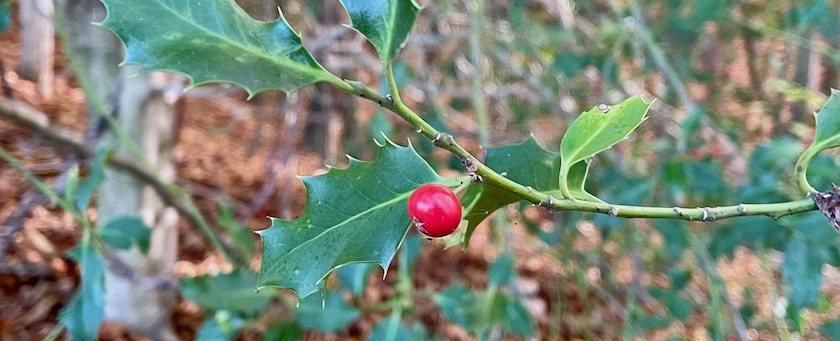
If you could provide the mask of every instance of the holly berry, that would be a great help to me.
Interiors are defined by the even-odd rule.
[[[433,237],[441,237],[446,236],[455,231],[461,221],[462,209],[459,199],[452,190],[445,186],[437,184],[426,184],[416,189],[410,196],[408,200],[408,213],[416,227],[424,234]]]

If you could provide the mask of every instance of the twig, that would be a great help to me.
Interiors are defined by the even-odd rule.
[[[8,98],[12,98],[13,96],[13,91],[10,85],[4,76],[5,72],[5,68],[2,59],[0,59],[0,88],[2,88],[2,92],[4,97]]]
[[[108,165],[131,174],[144,183],[150,185],[166,204],[174,208],[181,214],[185,216],[203,233],[206,240],[228,260],[238,265],[247,264],[247,260],[236,258],[218,238],[187,194],[180,192],[170,184],[164,181],[133,160],[118,156],[114,156],[109,159]],[[14,100],[0,100],[0,117],[4,117],[25,126],[60,147],[65,148],[84,160],[94,157],[96,153],[95,148],[85,144],[82,136],[58,127],[53,127],[49,123],[46,115],[26,103]]]

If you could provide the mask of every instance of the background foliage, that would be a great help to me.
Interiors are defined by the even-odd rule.
[[[557,153],[564,154],[560,138],[576,117],[601,103],[616,104],[638,94],[657,99],[646,122],[625,141],[592,159],[586,191],[612,203],[693,207],[786,201],[800,198],[791,168],[814,134],[813,115],[838,85],[840,61],[839,3],[830,0],[794,2],[663,1],[509,1],[491,2],[427,1],[394,69],[405,102],[438,129],[455,134],[468,149],[487,156],[488,166],[542,190],[559,190],[560,184],[525,180],[558,170]],[[225,274],[181,275],[180,292],[205,317],[201,326],[181,326],[198,339],[260,338],[271,340],[309,337],[391,339],[536,337],[543,339],[687,338],[691,337],[771,339],[838,337],[838,237],[818,211],[784,218],[748,217],[708,223],[661,220],[630,220],[573,212],[549,213],[500,194],[481,196],[467,217],[470,246],[465,252],[422,239],[411,231],[393,260],[381,260],[389,275],[364,262],[342,267],[324,281],[325,296],[309,295],[297,305],[294,294],[267,288],[255,294],[259,276],[243,266]],[[311,196],[317,194],[317,179],[349,177],[363,163],[340,157],[344,152],[362,160],[378,160],[382,150],[371,140],[384,134],[401,145],[409,138],[418,152],[438,173],[453,178],[463,173],[460,162],[415,135],[413,128],[379,107],[320,84],[293,95],[269,93],[251,99],[252,114],[235,119],[284,130],[265,139],[253,128],[251,141],[232,140],[274,152],[255,168],[260,179],[276,164],[288,166],[289,158],[352,168],[305,180]],[[398,55],[393,39],[377,36],[369,46],[358,34],[339,25],[348,23],[365,36],[372,37],[362,20],[346,15],[340,5],[352,8],[355,1],[281,1],[285,18],[311,52],[271,56],[277,70],[248,69],[241,84],[255,92],[268,86],[243,84],[303,62],[310,78],[284,82],[280,90],[291,90],[327,77],[319,71],[322,67],[343,78],[364,80],[388,92],[379,62]],[[222,192],[202,201],[205,212],[219,212],[215,223],[237,251],[249,258],[256,255],[250,230],[263,230],[270,222],[253,216],[296,217],[305,199],[301,189],[271,195],[265,206],[230,208],[231,203],[248,202],[267,184],[241,186],[235,180],[214,180]],[[98,282],[85,279],[103,270],[99,256],[83,238],[71,256],[82,264],[80,289],[65,308],[62,321],[77,338],[85,339],[99,323],[94,313],[77,322],[72,311],[97,307]],[[144,228],[128,218],[97,228],[99,238],[110,247],[149,243]],[[838,155],[833,152],[817,155],[809,171],[810,184],[822,191],[837,181]],[[90,174],[79,181],[77,195],[64,201],[71,211],[85,211],[100,163],[93,162]],[[288,29],[284,21],[263,25],[238,12],[236,18],[267,30]],[[188,159],[181,164],[185,178],[206,180],[214,177],[197,173]],[[180,142],[186,151],[197,134],[188,130]],[[203,60],[200,73],[226,69]],[[296,180],[288,174],[274,181],[290,187]],[[305,123],[291,129],[287,111]],[[486,211],[504,208],[479,226]],[[129,60],[140,61],[139,51],[129,48]],[[465,204],[477,195],[472,189],[463,196]],[[4,2],[0,2],[0,30],[4,22]],[[420,177],[442,182],[434,172]],[[186,104],[200,106],[199,100],[185,99]],[[303,173],[314,174],[319,166],[311,166]],[[478,147],[484,137],[491,145]],[[186,260],[198,264],[203,256]],[[270,58],[255,52],[254,59]]]

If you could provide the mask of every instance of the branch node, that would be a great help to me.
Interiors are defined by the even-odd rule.
[[[737,207],[738,212],[742,214],[746,214],[747,209],[745,205],[743,204],[739,204]]]
[[[554,197],[550,195],[547,195],[545,199],[546,200],[541,201],[538,205],[550,210],[553,210],[553,206],[555,201]]]
[[[442,138],[442,134],[439,132],[438,132],[432,141],[433,143],[437,143]]]
[[[682,217],[685,215],[680,207],[674,207],[673,209],[678,216]]]
[[[711,216],[710,208],[709,207],[705,207],[701,209],[703,214],[701,221],[714,221],[714,217]],[[700,209],[699,206],[698,209]]]
[[[618,214],[618,208],[615,206],[611,206],[609,211],[609,215],[613,217],[616,217]]]

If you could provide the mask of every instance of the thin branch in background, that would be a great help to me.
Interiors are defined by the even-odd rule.
[[[247,264],[247,260],[234,256],[213,231],[191,199],[188,194],[182,192],[156,175],[148,171],[146,167],[138,163],[135,160],[113,155],[108,161],[108,166],[124,171],[134,176],[140,181],[150,185],[161,198],[165,204],[174,208],[200,230],[208,242],[229,261],[235,264]],[[25,126],[37,134],[49,141],[76,154],[80,159],[88,159],[94,157],[96,153],[95,148],[85,144],[84,138],[75,133],[51,125],[46,115],[26,103],[14,100],[0,100],[0,117],[4,117]]]
[[[480,145],[486,148],[490,146],[490,120],[484,93],[483,86],[481,60],[483,56],[481,45],[482,20],[484,13],[484,0],[475,0],[472,8],[471,25],[471,33],[469,41],[470,50],[469,58],[472,65],[471,86],[471,98],[473,107],[477,120],[479,141]]]
[[[725,285],[722,281],[706,247],[696,237],[692,239],[692,248],[696,257],[700,267],[709,279],[710,290],[719,290],[722,294],[731,314],[732,321],[740,340],[745,341],[749,340],[746,323],[740,313],[739,309],[735,305],[733,299],[726,289]]]

